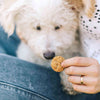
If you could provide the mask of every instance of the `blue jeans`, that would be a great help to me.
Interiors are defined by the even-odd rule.
[[[3,30],[4,29],[0,28],[0,100],[100,100],[100,94],[89,95],[87,94],[82,94],[74,96],[71,96],[62,91],[62,86],[60,83],[59,73],[54,72],[52,69],[47,69],[42,66],[41,66],[31,63],[21,60],[16,57],[16,50],[20,42],[20,41],[16,35],[15,34],[9,38],[7,38],[7,36]]]

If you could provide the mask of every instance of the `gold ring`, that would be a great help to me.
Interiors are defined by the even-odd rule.
[[[83,85],[84,84],[83,77],[82,75],[81,77],[81,85]]]

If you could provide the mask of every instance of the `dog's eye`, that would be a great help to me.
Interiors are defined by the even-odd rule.
[[[55,30],[58,30],[62,27],[58,26],[57,26],[56,25]]]
[[[36,27],[37,30],[41,30],[41,27],[39,26]]]
[[[60,29],[60,26],[56,26],[55,29],[56,30]]]

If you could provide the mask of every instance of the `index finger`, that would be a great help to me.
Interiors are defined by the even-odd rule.
[[[72,66],[80,66],[78,67],[82,66],[80,67],[88,66],[96,64],[97,66],[98,62],[98,61],[92,58],[82,57],[74,57],[63,61],[62,65],[64,68]]]

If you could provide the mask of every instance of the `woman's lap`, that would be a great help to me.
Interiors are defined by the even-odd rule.
[[[9,56],[1,54],[0,57],[0,100],[11,100],[12,97],[13,99],[14,100],[50,100],[48,99],[53,100],[89,100],[87,99],[95,100],[99,100],[100,95],[99,94],[95,95],[89,95],[83,94],[75,96],[70,96],[66,94],[62,91],[62,87],[60,83],[60,80],[59,75],[60,74],[56,73],[50,69],[42,67],[42,66],[37,65],[27,62],[21,60],[14,57]]]
[[[1,88],[0,90],[3,89],[4,93],[8,91],[8,93],[11,93],[18,94],[19,98],[21,94],[21,97],[25,98],[25,94],[24,96],[23,93],[24,91],[26,95],[27,98],[28,94],[33,95],[33,97],[35,97],[34,93],[35,91],[35,95],[36,93],[38,98],[39,94],[43,95],[45,97],[51,98],[51,99],[55,98],[54,100],[57,98],[55,97],[60,97],[56,100],[61,100],[60,95],[61,91],[62,92],[60,88],[59,75],[51,70],[37,65],[20,60],[14,57],[9,56],[5,55],[2,55],[1,53],[0,58],[0,88]],[[20,92],[19,93],[15,91],[17,88],[17,91],[22,91]],[[17,100],[18,96],[16,99],[16,95],[14,99],[15,100]],[[35,99],[38,100],[43,100],[39,98],[40,99]],[[26,99],[22,99],[20,100],[24,100]],[[7,96],[6,94],[4,97]],[[59,86],[59,90],[58,88]],[[9,86],[10,85],[12,86]],[[10,88],[12,89],[9,89]]]

